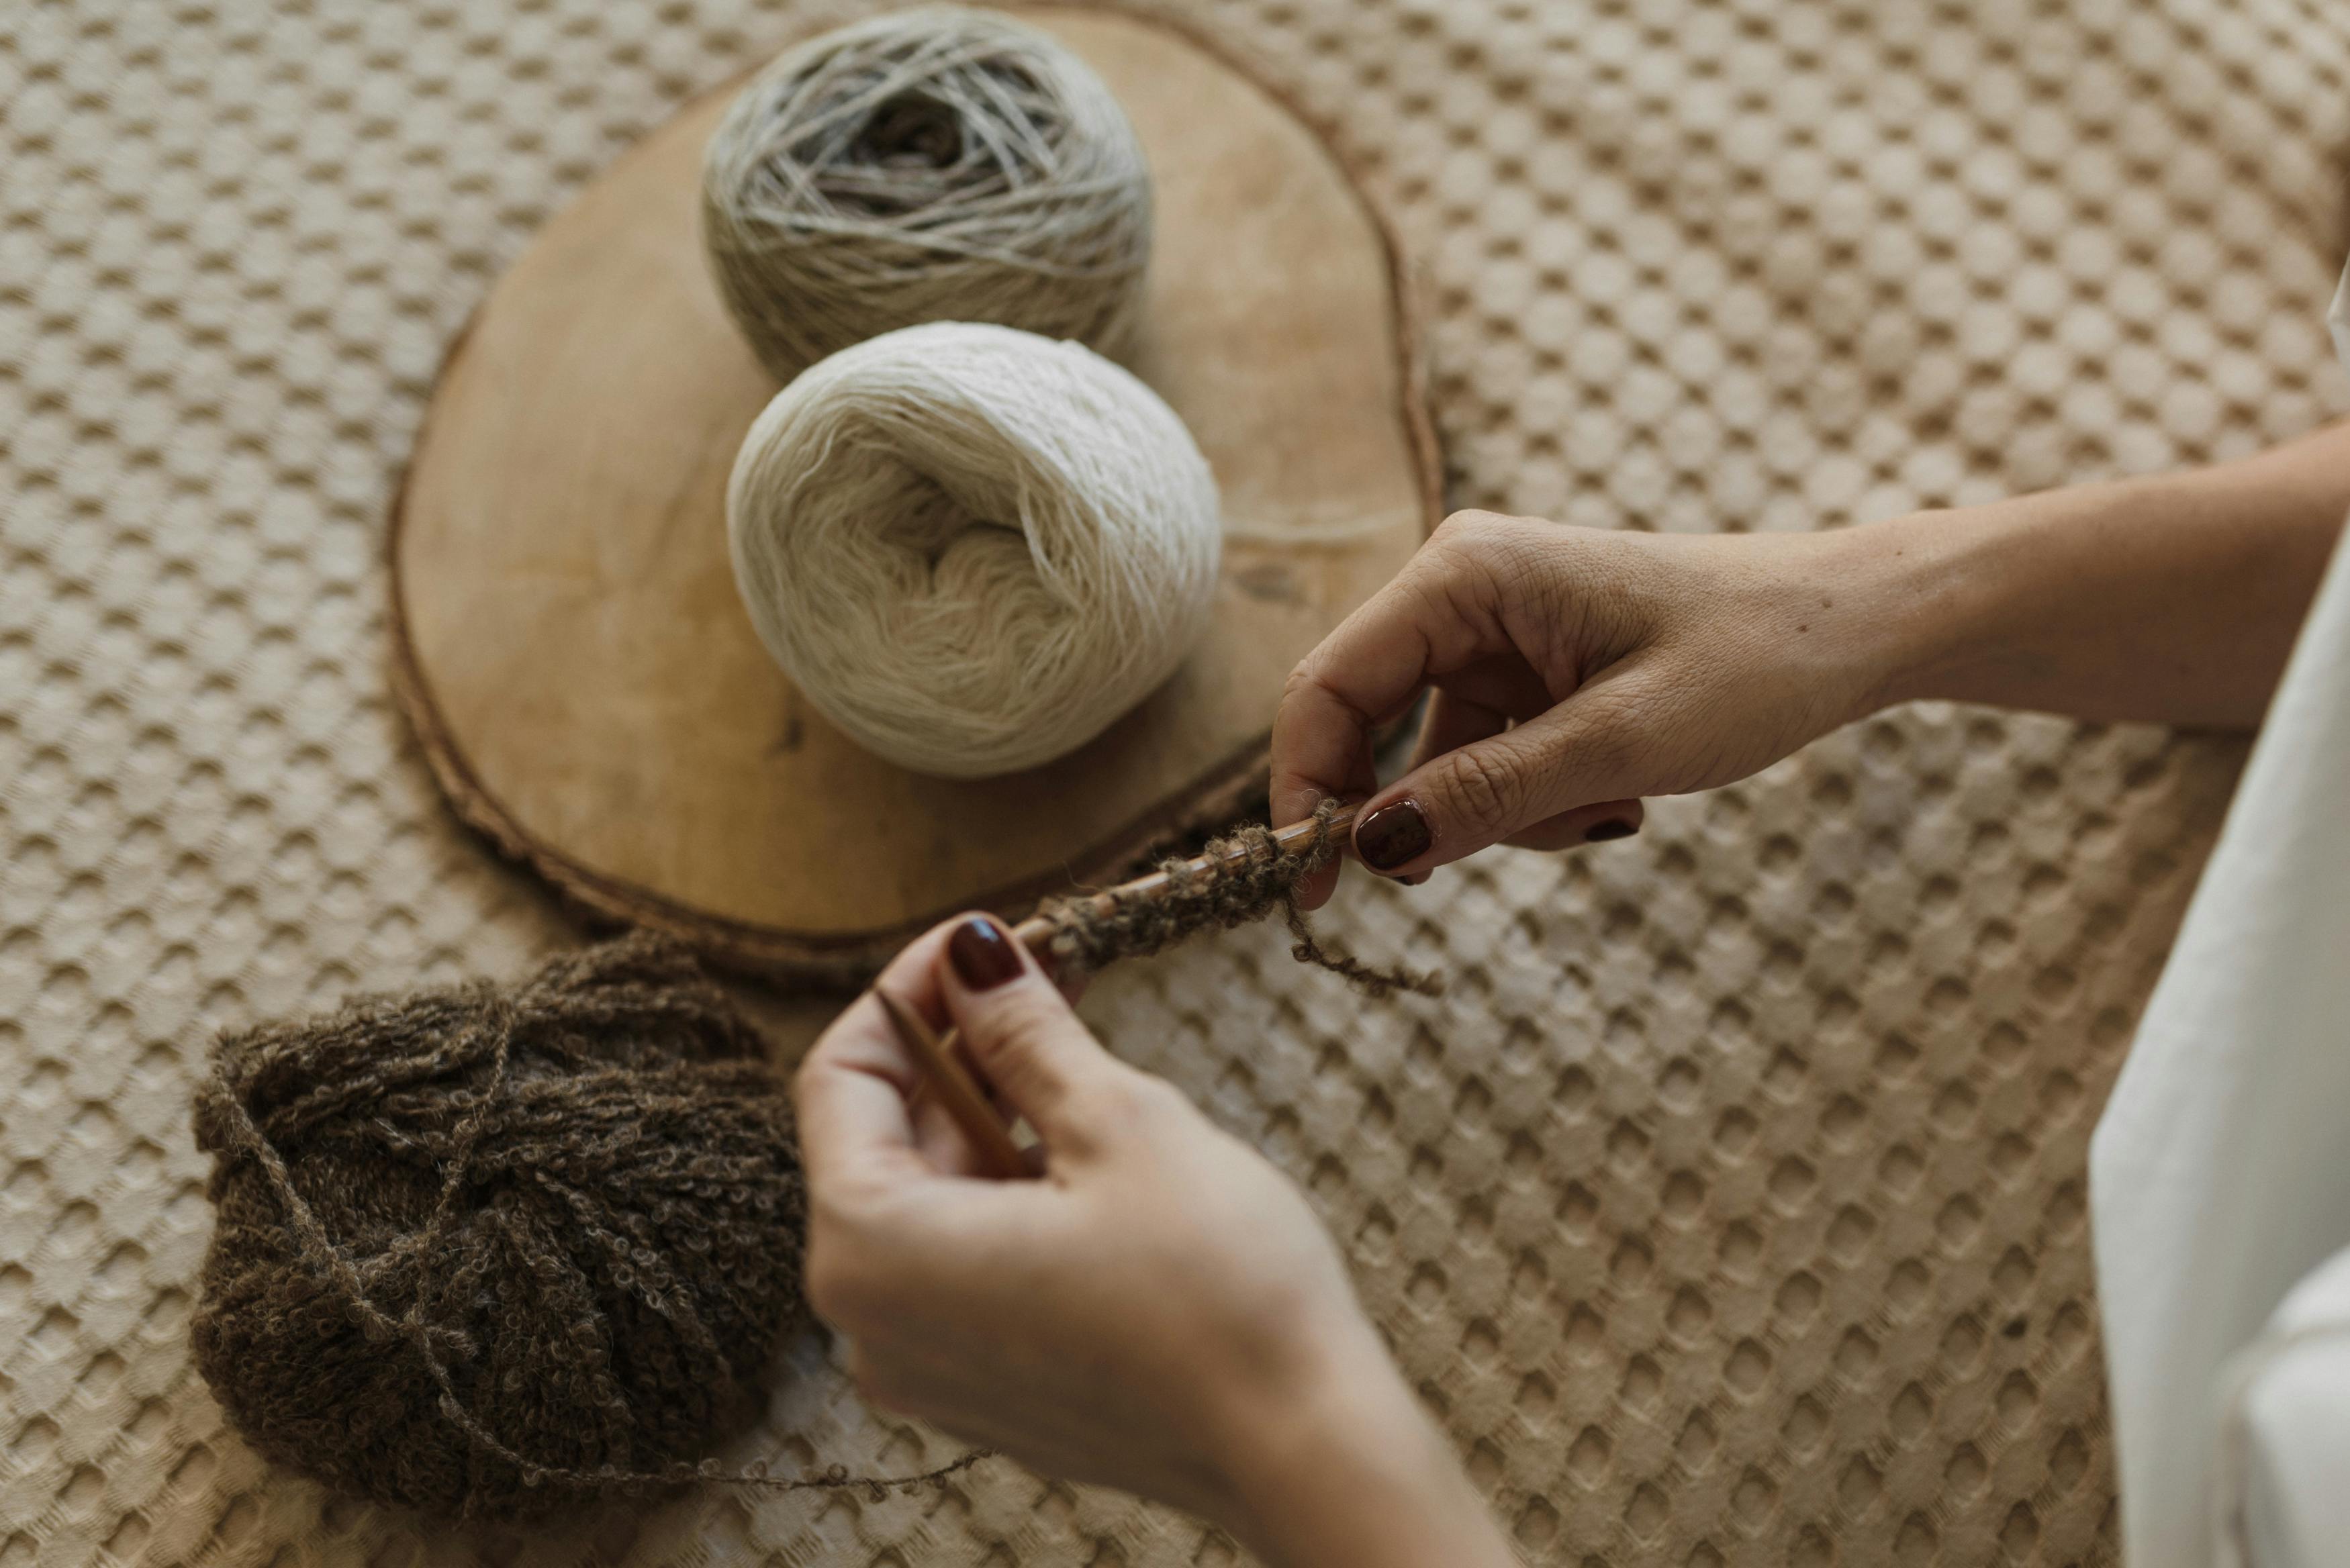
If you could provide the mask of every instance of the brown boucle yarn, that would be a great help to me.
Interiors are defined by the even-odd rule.
[[[1045,946],[1064,971],[1093,971],[1115,959],[1149,956],[1211,929],[1232,929],[1282,909],[1293,939],[1292,956],[1337,973],[1375,999],[1401,989],[1434,997],[1443,991],[1441,977],[1370,966],[1320,943],[1295,901],[1295,888],[1304,878],[1338,855],[1341,839],[1334,826],[1340,803],[1326,800],[1312,818],[1315,832],[1285,847],[1269,827],[1253,823],[1209,842],[1199,857],[1161,860],[1164,883],[1147,887],[1138,884],[1042,901],[1035,918],[1051,929]]]
[[[192,1328],[195,1360],[234,1426],[257,1452],[337,1490],[447,1517],[525,1518],[606,1493],[716,1472],[688,1461],[755,1417],[771,1352],[806,1313],[800,1282],[806,1206],[792,1115],[754,1029],[679,948],[635,938],[556,960],[524,984],[359,1000],[328,1017],[223,1038],[195,1106],[196,1141],[216,1159],[209,1190],[219,1214]],[[777,1486],[858,1484],[837,1470],[804,1481],[728,1476]]]

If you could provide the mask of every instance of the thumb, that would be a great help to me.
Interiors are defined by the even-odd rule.
[[[1534,838],[1559,819],[1587,829],[1584,817],[1637,820],[1637,798],[1651,792],[1629,711],[1637,705],[1623,688],[1587,688],[1530,721],[1432,756],[1364,805],[1354,829],[1355,851],[1367,867],[1388,876],[1413,877],[1522,835]]]
[[[1114,1064],[1021,943],[993,917],[974,914],[958,919],[948,936],[938,979],[944,1002],[975,1064],[1004,1100],[1024,1116],[1049,1146],[1075,1135],[1066,1111],[1073,1096],[1114,1069]]]

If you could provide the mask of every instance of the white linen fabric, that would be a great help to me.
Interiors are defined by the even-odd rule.
[[[2340,1563],[2350,1547],[2350,1247],[2345,1248],[2292,1290],[2258,1341],[2237,1358],[2225,1380],[2230,1391],[2220,1439],[2218,1501],[2219,1558],[2229,1568],[2278,1568]]]
[[[2122,1496],[2124,1551],[2130,1568],[2178,1568],[2218,1561],[2275,1568],[2350,1563],[2350,550],[2336,549],[2178,939],[2091,1144],[2091,1207]],[[2346,364],[2350,364],[2350,271],[2330,317]]]
[[[2330,310],[2328,320],[2334,344],[2346,369],[2350,369],[2350,265],[2345,265],[2345,273]]]

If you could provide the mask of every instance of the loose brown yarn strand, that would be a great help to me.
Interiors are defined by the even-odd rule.
[[[1088,971],[1118,958],[1149,956],[1208,929],[1229,929],[1261,919],[1279,907],[1293,939],[1292,956],[1342,976],[1375,1000],[1399,990],[1434,997],[1444,990],[1440,975],[1370,966],[1318,940],[1295,898],[1298,883],[1337,856],[1342,843],[1333,826],[1340,804],[1326,800],[1314,815],[1314,832],[1287,846],[1265,826],[1251,824],[1210,843],[1199,857],[1161,861],[1165,882],[1144,891],[1123,888],[1045,900],[1035,917],[1050,928],[1045,946],[1058,962]]]
[[[193,1333],[199,1366],[234,1422],[259,1452],[348,1491],[457,1517],[525,1517],[577,1498],[699,1480],[777,1490],[902,1490],[939,1483],[986,1456],[982,1449],[916,1476],[858,1477],[836,1464],[812,1475],[773,1477],[764,1463],[730,1472],[712,1460],[595,1465],[517,1449],[484,1418],[483,1396],[536,1419],[541,1438],[582,1454],[677,1451],[743,1423],[774,1341],[806,1312],[798,1283],[806,1204],[789,1112],[754,1030],[678,947],[639,936],[557,961],[510,993],[482,988],[357,1002],[328,1018],[224,1040],[197,1105],[198,1144],[217,1158],[211,1192],[221,1210]]]
[[[449,1517],[525,1517],[604,1495],[699,1480],[780,1490],[862,1489],[875,1495],[939,1483],[986,1456],[979,1450],[919,1475],[858,1477],[838,1465],[789,1478],[683,1457],[748,1426],[775,1344],[807,1313],[800,1284],[806,1200],[791,1114],[755,1031],[681,947],[644,935],[554,961],[525,983],[357,1001],[328,1017],[224,1038],[196,1103],[197,1144],[215,1158],[209,1192],[219,1212],[192,1332],[196,1363],[232,1422],[258,1453],[342,1490]],[[1141,883],[1047,904],[1045,949],[1085,968],[1284,910],[1297,959],[1334,971],[1372,995],[1439,989],[1433,978],[1370,967],[1319,943],[1294,899],[1297,882],[1336,855],[1343,833],[1331,805],[1301,828],[1243,827]]]

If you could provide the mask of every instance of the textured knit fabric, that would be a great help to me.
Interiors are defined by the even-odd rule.
[[[1191,1518],[993,1464],[908,1497],[696,1490],[505,1532],[444,1532],[273,1469],[237,1438],[194,1369],[187,1324],[213,1218],[186,1110],[213,1035],[370,992],[520,973],[584,939],[450,820],[386,696],[382,524],[448,344],[537,226],[679,105],[858,7],[725,0],[90,1],[0,6],[0,1564],[662,1564],[1189,1568],[1232,1562],[1232,1545]],[[1445,999],[1368,1004],[1260,924],[1104,971],[1084,1010],[1123,1054],[1170,1077],[1303,1182],[1351,1261],[1366,1306],[1529,1560],[1541,1564],[2067,1564],[2111,1559],[2115,1503],[2085,1216],[2085,1144],[2234,782],[2239,742],[1929,706],[1864,723],[1737,787],[1656,804],[1638,837],[1560,857],[1496,851],[1409,891],[1357,877],[1320,925],[1351,950],[1444,971]],[[2250,452],[2350,408],[2317,318],[2350,246],[2350,10],[2334,0],[1170,0],[1165,5],[1319,119],[1398,227],[1420,279],[1452,502],[1627,528],[1807,528]],[[763,1419],[722,1457],[891,1473],[948,1462],[962,1445],[864,1408],[811,1332],[788,1340]]]

